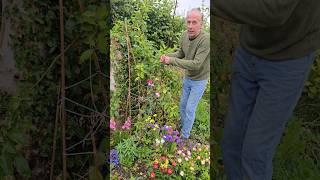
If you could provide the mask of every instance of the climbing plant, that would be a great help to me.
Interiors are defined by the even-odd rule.
[[[59,18],[59,1],[48,1],[37,0],[33,1],[24,1],[18,6],[7,8],[11,18],[14,31],[11,35],[15,58],[20,77],[17,95],[11,97],[8,101],[6,116],[0,127],[0,140],[6,143],[1,143],[0,162],[0,179],[14,177],[38,179],[44,177],[56,178],[62,176],[62,157],[61,134],[59,118],[59,107],[62,99],[66,102],[65,110],[66,114],[66,145],[67,173],[68,179],[79,179],[79,177],[100,177],[104,173],[106,147],[102,145],[105,141],[107,105],[106,83],[107,75],[108,32],[107,24],[108,18],[108,2],[103,0],[99,1],[94,0],[88,1],[65,1],[63,7],[64,14],[63,18],[64,26],[64,47],[66,85],[62,86],[60,82],[61,75],[60,70],[61,63]],[[66,96],[61,98],[59,94],[61,88],[65,88]]]

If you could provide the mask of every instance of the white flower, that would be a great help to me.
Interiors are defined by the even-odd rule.
[[[183,161],[181,160],[183,159],[179,158],[176,160],[180,163]]]
[[[183,152],[180,150],[176,153],[181,154]]]
[[[160,142],[162,145],[165,141],[162,137]]]
[[[158,139],[156,139],[156,145],[159,145],[160,144],[160,140]]]
[[[188,161],[190,159],[187,157],[185,157],[185,160]]]
[[[197,159],[200,160],[200,156],[197,156]]]
[[[204,165],[205,164],[205,160],[201,160],[201,164]]]
[[[209,162],[209,158],[206,158],[206,161]]]
[[[186,156],[183,152],[182,155],[184,158]]]
[[[155,95],[158,97],[160,97],[160,93],[156,92]]]
[[[180,171],[180,176],[184,176],[184,172],[182,171]]]
[[[197,148],[193,147],[193,151],[196,151],[196,149]]]
[[[190,157],[191,153],[190,150],[189,152],[188,150],[187,153]]]
[[[192,171],[194,171],[194,167],[191,166],[190,169]]]

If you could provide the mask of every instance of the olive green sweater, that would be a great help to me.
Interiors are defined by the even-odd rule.
[[[169,58],[169,64],[185,69],[185,76],[186,76],[193,80],[204,80],[209,78],[210,66],[210,37],[208,33],[201,31],[199,35],[193,40],[189,40],[188,36],[186,32],[183,33],[180,42],[180,46],[176,52],[167,55],[171,58]]]
[[[293,58],[298,58],[304,56],[320,47],[320,0],[214,0],[213,9],[213,14],[222,18],[238,23],[242,24],[240,34],[240,45],[248,51],[257,56],[270,60],[283,60]]]

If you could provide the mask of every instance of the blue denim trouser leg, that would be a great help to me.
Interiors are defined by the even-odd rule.
[[[304,83],[308,75],[311,66],[315,58],[313,53],[301,58],[287,60],[274,62],[259,58],[251,54],[240,48],[236,52],[233,64],[233,70],[228,115],[225,124],[222,145],[224,164],[228,180],[272,180],[272,160],[277,146],[283,133],[286,122],[290,117],[299,98],[303,89]]]
[[[183,85],[182,94],[180,100],[180,112],[181,122],[182,128],[181,133],[184,138],[189,138],[192,127],[194,122],[195,116],[195,112],[198,104],[205,90],[206,85],[208,81],[209,80],[192,80],[187,77],[185,77],[183,81]]]

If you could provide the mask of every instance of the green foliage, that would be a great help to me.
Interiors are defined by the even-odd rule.
[[[173,70],[162,65],[159,61],[160,56],[165,52],[174,51],[163,46],[162,45],[159,51],[157,43],[148,38],[148,32],[145,30],[151,25],[144,20],[150,18],[149,15],[157,4],[146,3],[149,1],[137,1],[136,7],[139,7],[139,11],[132,12],[130,17],[127,20],[127,17],[115,16],[113,28],[111,32],[112,41],[111,48],[111,63],[115,73],[115,78],[117,89],[112,95],[111,102],[111,114],[115,115],[115,119],[125,119],[124,115],[128,114],[128,109],[132,109],[126,104],[128,101],[129,82],[130,80],[130,93],[139,97],[131,97],[131,104],[140,106],[140,109],[144,108],[148,114],[154,113],[163,114],[161,115],[168,114],[170,118],[176,118],[178,115],[177,106],[174,102],[177,92],[173,89],[178,89],[181,84],[178,74]],[[160,93],[159,102],[155,107],[150,107],[150,102],[154,103],[156,92]],[[151,89],[147,87],[146,82],[149,78],[153,81],[155,86]],[[167,14],[168,5],[166,5],[157,10]],[[134,116],[140,112],[136,111],[131,115]],[[127,107],[120,109],[117,107]],[[153,71],[157,68],[157,72]],[[161,32],[159,29],[157,32]]]
[[[316,54],[316,58],[315,62],[312,67],[311,70],[310,74],[309,79],[306,83],[306,87],[305,91],[306,91],[309,98],[315,98],[320,96],[320,89],[319,85],[320,81],[320,51]]]
[[[53,138],[53,131],[56,114],[57,99],[59,90],[60,74],[60,63],[59,56],[60,52],[59,25],[59,2],[36,0],[34,1],[23,1],[21,9],[17,7],[9,8],[9,12],[15,32],[12,36],[12,44],[15,51],[16,64],[21,78],[17,95],[12,97],[8,101],[6,118],[0,128],[0,137],[5,143],[0,143],[1,152],[0,179],[7,175],[11,176],[15,175],[24,178],[38,178],[49,177]],[[106,109],[103,94],[103,82],[99,82],[105,75],[106,64],[105,55],[109,49],[106,44],[108,12],[106,7],[107,1],[68,1],[64,2],[65,41],[66,83],[67,98],[98,112],[102,112]],[[67,114],[67,145],[69,146],[82,140],[91,128],[90,119],[78,116],[69,112],[74,112],[88,116],[92,115],[89,110],[67,101],[66,109],[70,110]],[[91,155],[83,155],[76,158],[69,157],[68,170],[72,172],[81,170],[83,172],[76,172],[83,175],[89,172],[89,165],[95,163]],[[60,130],[58,130],[55,167],[62,167],[61,158],[61,145]],[[68,151],[68,153],[76,151],[80,152],[92,150],[92,141],[85,141],[82,145]],[[98,146],[106,129],[105,121],[100,128],[96,127],[96,143]],[[95,64],[99,64],[102,73],[94,76],[96,69]],[[61,173],[61,169],[55,168],[54,175],[56,176]],[[70,180],[79,178],[70,172]],[[103,117],[92,119],[106,121]],[[87,77],[92,77],[92,79],[84,81]]]
[[[290,121],[287,129],[283,138],[282,137],[282,142],[279,146],[278,151],[275,157],[274,168],[274,180],[289,179],[293,179],[297,180],[303,177],[311,180],[320,178],[320,173],[319,166],[317,163],[319,159],[319,155],[313,156],[318,153],[318,149],[314,144],[320,141],[319,136],[315,136],[307,129],[302,126],[302,120],[294,118]]]
[[[205,99],[201,99],[198,105],[196,112],[196,116],[193,127],[191,133],[192,134],[194,134],[197,139],[201,142],[208,142],[210,137],[210,114],[208,113],[209,111],[209,104]]]
[[[135,141],[134,137],[130,137],[127,139],[125,139],[116,146],[116,148],[119,154],[120,163],[128,167],[132,166],[132,165],[134,162],[138,157],[138,153],[137,144]]]
[[[140,28],[146,35],[148,40],[154,41],[156,47],[159,48],[162,43],[166,44],[167,46],[172,47],[178,43],[181,34],[181,30],[184,29],[184,19],[180,17],[174,17],[172,16],[174,5],[174,1],[170,0],[158,0],[154,1],[146,0],[114,0],[111,5],[112,15],[112,20],[114,24],[118,20],[122,20],[123,22],[125,18],[135,20],[136,18],[145,20],[145,26]],[[141,14],[137,17],[134,17],[134,14],[138,11],[142,11],[147,13],[145,14]]]

